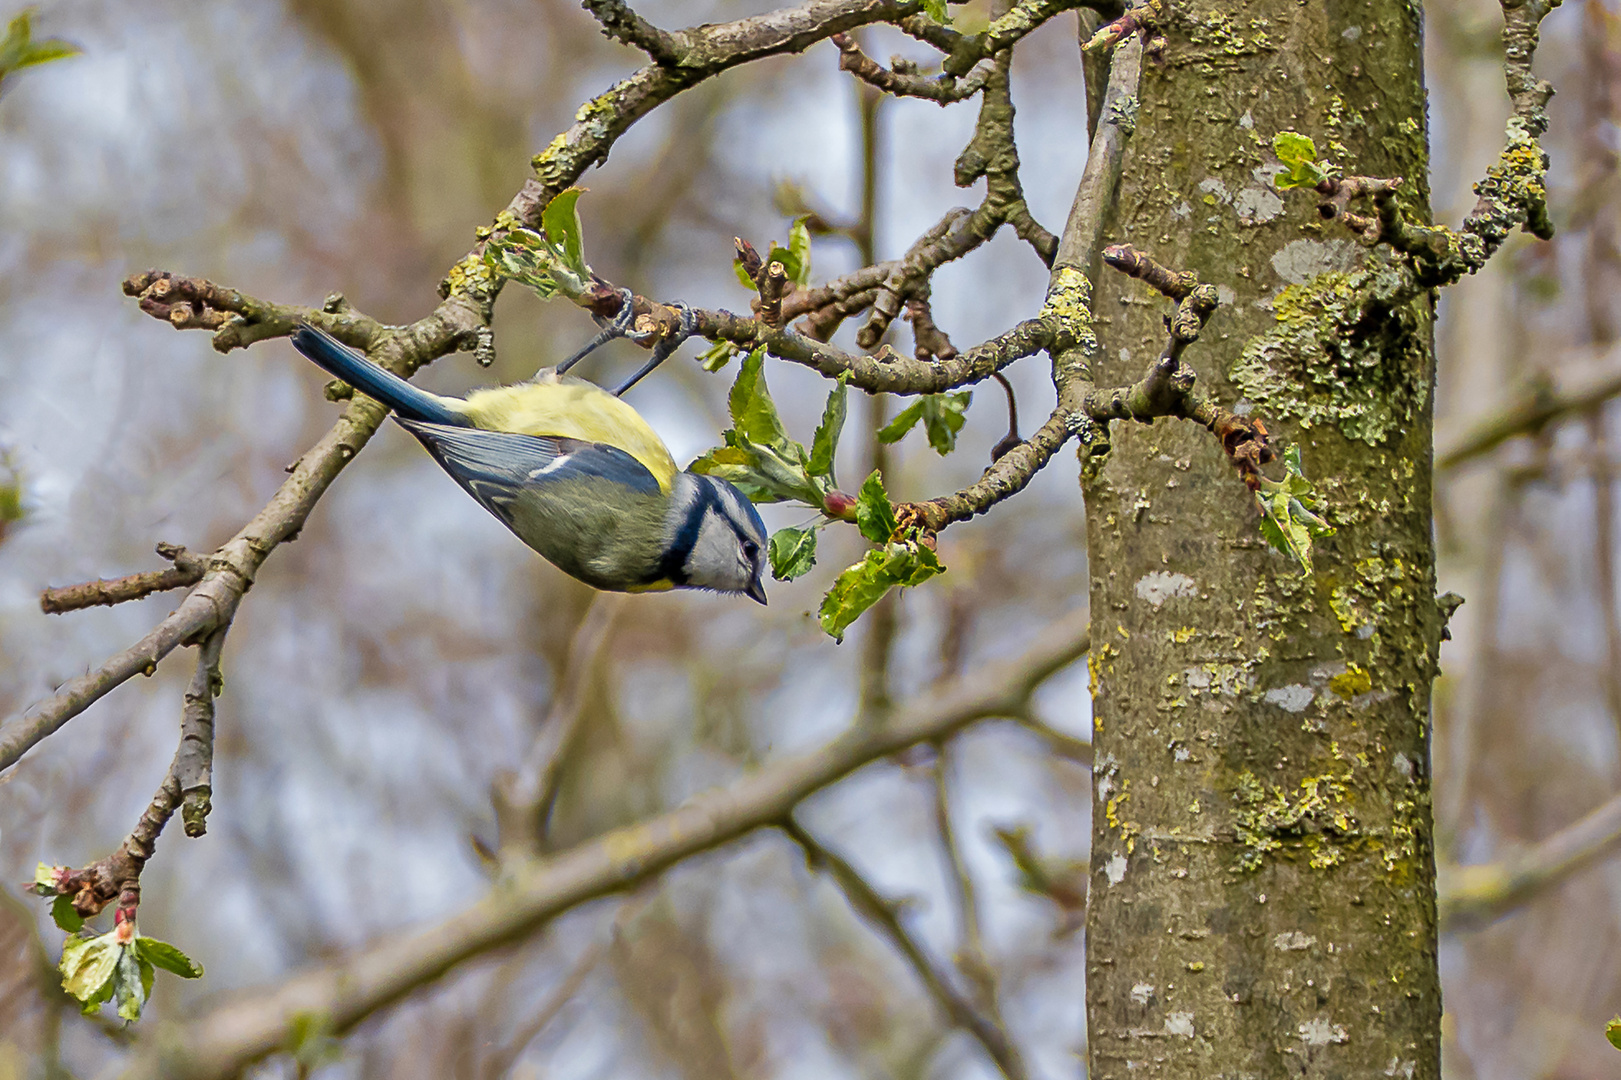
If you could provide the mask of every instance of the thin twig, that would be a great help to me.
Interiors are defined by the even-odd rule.
[[[976,894],[972,874],[964,859],[953,823],[949,783],[952,758],[949,740],[936,743],[934,761],[930,771],[936,832],[948,869],[963,939],[957,957],[957,965],[974,991],[977,1003],[998,1030],[1007,1031],[999,1010],[997,980],[984,948]]]
[[[111,606],[139,599],[156,592],[188,587],[202,578],[207,568],[207,559],[177,546],[159,543],[158,552],[175,564],[167,570],[140,572],[112,579],[101,579],[69,586],[53,587],[43,590],[40,599],[41,610],[48,614],[58,614],[93,606]]]
[[[1020,1080],[1027,1075],[1021,1056],[1004,1029],[953,986],[948,974],[939,968],[900,920],[896,907],[881,896],[848,861],[821,845],[790,816],[779,825],[787,836],[802,849],[809,865],[828,873],[857,914],[881,933],[904,957],[948,1021],[972,1035],[1008,1080]]]
[[[576,960],[565,977],[544,1000],[529,1021],[517,1030],[505,1045],[489,1055],[484,1064],[484,1072],[491,1077],[506,1077],[523,1051],[552,1023],[568,1004],[576,998],[605,953],[605,948],[602,942],[592,942]]]
[[[215,741],[215,700],[222,688],[220,657],[228,627],[222,626],[210,634],[199,647],[196,670],[185,694],[181,738],[172,770],[182,798],[181,814],[186,836],[197,837],[206,833],[206,820],[211,808],[212,782],[212,765]]]
[[[611,640],[615,621],[624,608],[625,596],[599,592],[575,630],[548,712],[517,772],[498,777],[495,787],[500,859],[505,861],[517,855],[534,855],[543,850],[547,822],[562,779],[563,769],[586,716],[590,691],[600,673],[601,660]]]

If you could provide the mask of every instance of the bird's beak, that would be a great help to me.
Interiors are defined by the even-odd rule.
[[[748,596],[763,605],[767,605],[767,597],[762,583],[759,578],[755,578],[750,583],[746,591]]]

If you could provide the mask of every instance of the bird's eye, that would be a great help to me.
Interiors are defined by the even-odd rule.
[[[759,554],[759,547],[757,543],[749,539],[745,539],[742,546],[743,552],[748,559],[752,560]]]

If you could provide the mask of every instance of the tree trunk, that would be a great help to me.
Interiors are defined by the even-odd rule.
[[[1337,535],[1319,542],[1312,574],[1262,540],[1256,504],[1207,431],[1181,420],[1115,425],[1113,451],[1084,476],[1090,549],[1096,765],[1087,997],[1092,1078],[1438,1077],[1440,1009],[1428,751],[1430,691],[1442,622],[1435,600],[1430,517],[1434,294],[1409,288],[1387,249],[1364,248],[1341,222],[1320,220],[1312,191],[1272,192],[1273,134],[1297,130],[1346,174],[1401,178],[1410,214],[1428,221],[1427,158],[1419,7],[1410,0],[1302,3],[1297,0],[1167,0],[1159,29],[1166,45],[1144,61],[1137,122],[1109,235],[1218,286],[1223,302],[1186,358],[1208,392],[1265,421],[1277,448],[1296,446]],[[1114,274],[1099,281],[1100,385],[1130,384],[1164,345],[1166,303],[1140,283]]]

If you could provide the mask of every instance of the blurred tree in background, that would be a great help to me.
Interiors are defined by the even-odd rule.
[[[706,1076],[1164,1075],[1434,1075],[1437,1037],[1448,1077],[1612,1076],[1602,1022],[1618,1009],[1615,847],[1621,822],[1621,640],[1608,402],[1621,388],[1615,338],[1618,13],[1602,0],[1569,0],[1545,22],[1536,73],[1565,91],[1548,106],[1550,243],[1503,227],[1502,252],[1441,296],[1431,359],[1431,289],[1475,268],[1461,233],[1438,258],[1424,224],[1464,222],[1534,84],[1504,95],[1503,7],[1453,0],[1414,4],[1150,3],[1122,11],[1052,2],[929,8],[883,0],[820,0],[761,19],[770,6],[396,0],[121,4],[66,0],[39,9],[33,34],[83,51],[6,77],[0,113],[0,756],[0,1075]],[[849,372],[851,414],[833,466],[849,491],[878,469],[898,511],[896,542],[932,546],[947,573],[877,603],[837,646],[819,624],[823,594],[874,545],[838,521],[820,530],[815,566],[760,609],[705,595],[595,596],[528,553],[391,427],[370,406],[327,403],[318,373],[277,340],[304,316],[405,372],[441,393],[518,380],[573,350],[618,303],[610,291],[542,302],[484,260],[578,179],[586,258],[661,333],[687,301],[705,337],[769,349],[764,371],[787,433],[809,446],[836,371]],[[114,868],[97,932],[123,907],[207,969],[197,982],[159,973],[140,1023],[80,1014],[56,970],[63,936],[24,884],[37,864]],[[740,361],[669,364],[630,396],[683,463],[718,445]],[[786,247],[796,219],[812,239],[804,285],[739,284],[733,237]],[[188,588],[71,614],[41,614],[40,590],[100,579]],[[1428,681],[1449,602],[1435,603],[1436,580],[1469,600],[1452,615],[1433,716],[1437,914],[1430,885]],[[1511,141],[1487,208],[1534,216],[1535,152]],[[155,801],[175,813],[149,864],[126,841]],[[621,342],[588,371],[608,385],[646,356]],[[177,718],[213,761],[174,762]],[[814,510],[764,507],[773,530],[806,527]],[[1534,30],[1546,3],[1506,4],[1510,25]],[[1435,410],[1434,577],[1430,565],[1430,410]],[[878,396],[965,385],[973,399]]]

